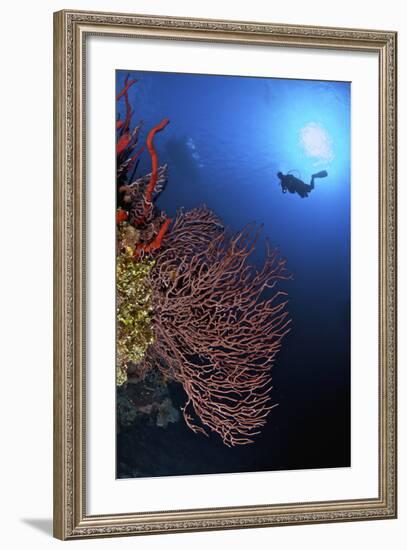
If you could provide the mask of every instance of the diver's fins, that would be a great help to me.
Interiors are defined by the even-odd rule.
[[[328,176],[328,172],[325,170],[323,170],[317,173],[312,175],[312,178],[324,178]]]

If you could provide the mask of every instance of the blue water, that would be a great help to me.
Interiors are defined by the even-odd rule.
[[[263,235],[268,237],[286,259],[294,279],[284,285],[289,294],[292,331],[286,340],[273,370],[276,401],[280,404],[271,415],[268,428],[256,447],[258,451],[236,450],[240,470],[343,466],[349,465],[350,449],[350,93],[351,83],[261,78],[199,75],[133,71],[129,76],[139,80],[129,93],[135,119],[144,121],[142,141],[150,129],[167,116],[171,123],[156,136],[155,143],[161,163],[169,163],[168,183],[157,204],[172,217],[180,207],[190,208],[205,203],[223,219],[225,224],[236,230],[253,221],[264,224]],[[326,169],[329,177],[315,180],[315,188],[308,198],[282,192],[276,173],[289,171],[309,184],[311,174]],[[138,168],[140,176],[150,171],[150,158],[145,152]],[[117,71],[117,91],[121,90],[127,71]],[[221,464],[226,460],[219,449],[215,454]],[[117,107],[123,116],[122,100]],[[260,248],[256,261],[261,261],[262,253]]]

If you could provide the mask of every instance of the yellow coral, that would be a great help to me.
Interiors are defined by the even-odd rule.
[[[126,366],[129,362],[138,363],[142,360],[148,347],[154,340],[152,325],[152,292],[148,280],[149,273],[154,265],[154,260],[134,261],[129,247],[119,254],[116,262],[117,320],[117,358],[116,381],[117,385],[121,385],[127,380]]]

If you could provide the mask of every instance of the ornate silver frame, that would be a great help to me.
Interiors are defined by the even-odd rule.
[[[281,525],[396,518],[396,210],[396,33],[387,31],[313,27],[244,22],[88,12],[64,10],[54,14],[54,332],[54,535],[61,539],[273,526]],[[379,204],[379,407],[379,493],[377,498],[354,500],[252,506],[96,516],[87,515],[85,485],[85,370],[84,357],[85,335],[85,228],[83,96],[84,50],[86,37],[95,33],[131,37],[152,37],[165,39],[192,40],[368,51],[377,52],[379,61]]]

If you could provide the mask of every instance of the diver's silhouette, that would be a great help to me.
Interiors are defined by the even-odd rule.
[[[280,180],[282,191],[284,193],[288,192],[294,194],[296,193],[302,198],[308,197],[310,192],[315,188],[314,179],[327,177],[328,174],[327,171],[323,170],[311,176],[310,184],[306,184],[301,180],[288,172],[285,176],[281,171],[277,175]]]

